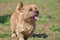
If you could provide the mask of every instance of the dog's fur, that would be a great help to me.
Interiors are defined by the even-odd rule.
[[[18,38],[19,36],[19,40],[24,40],[24,36],[30,36],[34,31],[36,23],[35,24],[36,19],[34,19],[34,16],[38,16],[39,12],[39,11],[36,5],[35,4],[27,5],[23,5],[23,3],[21,2],[19,2],[16,9],[12,15],[10,21],[11,28],[12,32],[12,37],[11,35],[12,38],[17,36]]]

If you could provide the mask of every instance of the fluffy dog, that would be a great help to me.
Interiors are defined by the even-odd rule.
[[[12,15],[10,21],[11,28],[12,34],[11,38],[12,36],[12,38],[17,36],[19,39],[20,40],[24,40],[25,35],[26,36],[29,36],[33,34],[35,27],[36,23],[35,22],[38,18],[39,12],[38,8],[35,4],[27,5],[23,5],[23,3],[21,2],[19,2],[16,9]]]

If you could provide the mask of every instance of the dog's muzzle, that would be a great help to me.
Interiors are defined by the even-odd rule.
[[[39,16],[39,11],[33,11],[35,12],[35,16],[33,17],[35,20],[39,20],[38,14]]]
[[[34,11],[36,14],[37,16],[39,13],[39,11]]]

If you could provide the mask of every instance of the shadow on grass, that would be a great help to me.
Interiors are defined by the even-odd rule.
[[[41,34],[35,34],[35,33],[31,36],[33,37],[42,38],[40,37],[44,38],[47,38],[49,36],[45,33]],[[25,36],[25,40],[29,39],[28,38],[28,36]]]
[[[32,38],[33,37],[35,37],[42,38],[40,37],[44,38],[47,38],[49,36],[45,33],[41,34],[33,34]]]
[[[0,23],[5,23],[8,18],[10,18],[11,14],[9,15],[0,16]]]

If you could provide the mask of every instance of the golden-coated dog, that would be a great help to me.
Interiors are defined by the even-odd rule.
[[[35,22],[38,18],[39,12],[38,7],[34,4],[27,5],[23,5],[23,3],[21,2],[19,2],[16,8],[16,9],[12,15],[10,20],[10,24],[12,33],[12,37],[11,35],[12,38],[17,36],[19,39],[20,40],[24,40],[25,35],[26,36],[28,36],[32,35],[36,27],[36,23]]]

